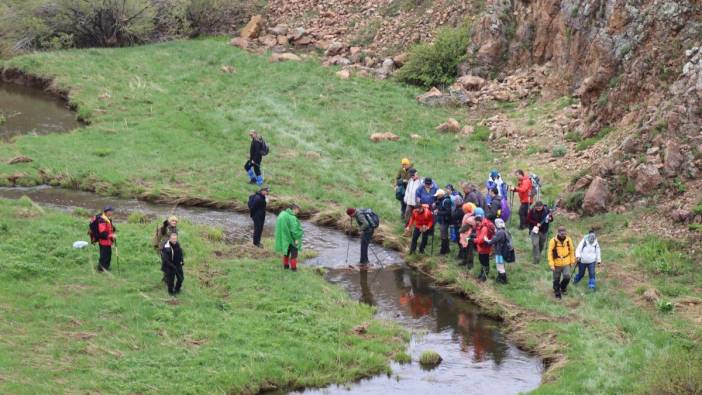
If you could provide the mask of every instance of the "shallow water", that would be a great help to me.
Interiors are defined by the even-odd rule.
[[[80,126],[75,113],[70,110],[64,102],[43,91],[14,84],[0,82],[0,130],[0,138],[7,140],[17,135],[24,134],[34,134],[41,135],[51,133],[69,131]]]
[[[376,245],[373,249],[371,270],[366,272],[349,269],[348,262],[358,262],[360,245],[357,238],[351,238],[340,232],[302,221],[305,232],[304,247],[319,251],[319,256],[304,263],[328,268],[327,280],[344,288],[354,300],[376,306],[378,318],[395,321],[413,333],[407,352],[412,356],[413,363],[402,365],[393,362],[391,375],[381,375],[344,385],[301,391],[306,394],[482,394],[513,394],[538,388],[543,367],[538,359],[520,350],[505,339],[500,329],[500,323],[481,315],[477,306],[436,286],[431,279],[407,267],[398,254]],[[118,221],[134,211],[165,218],[172,211],[172,207],[147,203],[135,200],[121,200],[88,193],[44,187],[28,188],[0,188],[0,197],[16,199],[26,195],[40,205],[68,211],[81,207],[97,212],[108,203],[115,207]],[[241,241],[249,240],[253,228],[248,215],[220,210],[178,207],[173,211],[181,218],[195,223],[223,227],[230,239]],[[416,362],[423,350],[434,350],[442,356],[443,362],[434,369],[424,369]],[[268,214],[264,234],[272,235],[275,216]]]

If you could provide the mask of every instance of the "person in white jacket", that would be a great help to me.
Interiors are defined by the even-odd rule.
[[[595,290],[596,278],[595,269],[597,265],[601,264],[601,250],[594,230],[590,230],[583,238],[576,249],[576,261],[578,265],[578,273],[574,280],[574,284],[577,284],[584,276],[587,268],[589,277],[588,286],[590,289]]]
[[[416,192],[418,188],[422,186],[423,181],[418,174],[416,169],[411,168],[407,171],[410,177],[406,188],[404,197],[404,201],[406,205],[406,210],[404,216],[405,221],[409,220],[410,217],[414,209],[417,205],[416,198]]]

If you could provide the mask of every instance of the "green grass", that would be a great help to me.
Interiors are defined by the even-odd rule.
[[[10,166],[0,162],[0,175],[25,173],[19,184],[42,183],[40,172],[53,183],[73,188],[96,189],[101,193],[128,196],[148,195],[195,196],[222,201],[245,201],[254,188],[247,185],[243,165],[248,157],[249,142],[248,130],[256,129],[264,135],[271,148],[271,154],[262,160],[266,181],[272,185],[274,196],[296,201],[306,209],[333,207],[333,201],[355,206],[370,206],[386,218],[395,217],[396,203],[382,186],[391,184],[403,157],[409,157],[423,175],[447,180],[455,176],[451,167],[435,161],[454,145],[454,136],[436,135],[434,128],[451,116],[463,121],[460,111],[430,109],[416,104],[414,97],[420,90],[388,81],[382,82],[359,78],[344,81],[334,77],[334,70],[324,68],[312,61],[269,64],[265,57],[255,56],[228,46],[223,39],[206,39],[113,50],[91,49],[37,54],[13,59],[5,65],[45,76],[55,76],[59,85],[71,89],[71,101],[77,104],[82,115],[89,115],[92,124],[73,133],[40,137],[22,136],[13,144],[0,144],[0,159],[10,159],[20,152],[33,158],[33,163]],[[399,142],[372,143],[369,139],[370,133],[390,131],[402,137]],[[488,157],[483,147],[477,146],[462,154],[461,158],[477,161]],[[310,151],[322,152],[322,158],[310,165],[303,155]],[[222,64],[232,65],[239,71],[234,74],[221,73]],[[414,133],[432,136],[415,143],[409,136]],[[107,91],[112,99],[99,98]]]
[[[388,371],[389,356],[402,350],[404,335],[394,327],[374,320],[372,309],[349,299],[342,290],[329,284],[311,270],[304,269],[296,273],[284,272],[275,257],[255,261],[247,257],[216,258],[213,251],[225,251],[225,256],[236,253],[241,247],[209,242],[197,236],[204,230],[181,222],[180,237],[186,253],[185,284],[177,304],[171,304],[162,283],[159,260],[148,244],[154,224],[119,224],[119,259],[114,258],[112,275],[95,273],[96,252],[93,246],[80,251],[71,248],[71,242],[85,234],[87,220],[83,217],[50,211],[41,212],[27,200],[13,202],[0,199],[0,279],[4,285],[0,291],[0,394],[58,393],[254,393],[267,388],[294,387],[347,381],[370,374]],[[352,328],[367,321],[372,323],[363,337],[353,333]]]

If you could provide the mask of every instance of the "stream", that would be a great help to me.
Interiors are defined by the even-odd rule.
[[[341,232],[302,221],[305,234],[303,247],[319,252],[317,257],[304,262],[304,266],[320,266],[328,269],[326,280],[344,288],[353,299],[376,307],[378,318],[395,321],[412,333],[408,350],[413,362],[409,364],[392,363],[392,375],[385,374],[347,384],[294,392],[308,394],[483,394],[513,394],[529,391],[539,387],[543,365],[539,359],[520,350],[506,339],[500,329],[500,323],[482,315],[478,306],[435,285],[432,279],[407,267],[397,253],[376,245],[372,246],[371,258],[375,261],[368,272],[349,270],[346,258],[347,245],[349,249],[348,263],[359,262],[360,239],[350,237]],[[25,195],[42,206],[69,212],[81,207],[97,213],[101,207],[109,204],[114,207],[117,221],[124,221],[129,213],[137,211],[158,218],[164,218],[173,210],[172,206],[153,204],[136,200],[105,197],[90,193],[41,186],[28,188],[0,188],[0,198],[18,199]],[[252,222],[247,215],[228,211],[193,207],[176,207],[173,213],[183,220],[233,231],[226,233],[227,240],[248,241],[252,232]],[[432,369],[425,369],[417,363],[421,351],[432,350],[442,355],[443,363]],[[268,214],[263,237],[271,237],[274,229],[275,215]]]
[[[373,244],[371,254],[371,271],[363,272],[348,269],[348,264],[359,262],[360,239],[350,237],[339,231],[319,227],[303,220],[304,247],[319,252],[315,258],[305,261],[303,266],[318,266],[327,268],[326,280],[346,290],[351,298],[375,307],[378,318],[394,321],[406,328],[412,335],[407,351],[412,357],[412,364],[391,363],[392,372],[351,383],[293,392],[308,394],[513,394],[533,390],[539,386],[544,366],[539,359],[520,350],[505,338],[498,322],[482,315],[478,306],[435,285],[432,279],[408,267],[397,252]],[[107,204],[115,206],[116,222],[125,221],[130,212],[139,212],[158,219],[164,218],[172,212],[183,220],[198,224],[223,228],[227,241],[249,241],[252,233],[252,222],[248,215],[222,210],[192,207],[176,207],[147,203],[142,201],[99,196],[90,193],[40,186],[28,188],[0,188],[0,198],[18,199],[25,195],[41,206],[70,212],[80,208],[96,213]],[[41,91],[0,82],[0,139],[7,141],[19,134],[42,134],[72,130],[79,126],[74,114],[59,100]],[[425,369],[417,363],[421,351],[436,350],[444,360],[432,369]],[[263,237],[273,237],[275,216],[268,213]]]
[[[22,134],[44,135],[50,133],[69,131],[79,127],[80,123],[76,119],[76,114],[68,109],[67,104],[43,91],[14,84],[0,82],[0,139],[7,141],[16,136]]]

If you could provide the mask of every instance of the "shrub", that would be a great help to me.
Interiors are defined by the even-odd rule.
[[[668,301],[661,299],[656,302],[656,307],[658,311],[665,313],[671,312],[673,309],[673,304],[669,301]]]
[[[128,217],[127,222],[131,224],[144,224],[148,222],[148,220],[145,214],[137,211],[133,211],[135,212],[130,213]]]
[[[564,157],[566,154],[566,148],[563,146],[560,145],[558,146],[553,147],[551,154],[552,154],[552,157]]]
[[[565,200],[565,207],[569,210],[573,211],[577,211],[581,209],[584,201],[585,191],[577,191],[568,195]]]
[[[209,228],[206,233],[206,236],[208,240],[215,242],[220,242],[224,240],[224,231],[220,228]]]
[[[489,128],[485,126],[479,125],[474,128],[474,132],[471,134],[469,139],[472,141],[482,141],[484,142],[489,140],[489,135],[490,137],[491,132]]]
[[[581,134],[575,131],[569,131],[565,136],[565,140],[569,142],[578,142],[582,140],[582,138]]]
[[[402,364],[406,364],[411,363],[411,356],[405,352],[403,352],[405,351],[395,354],[393,358],[397,363]]]
[[[147,0],[62,0],[57,3],[57,8],[54,13],[47,14],[44,19],[53,32],[52,37],[71,37],[73,45],[79,47],[112,47],[127,46],[147,41],[154,29],[154,6]]]
[[[442,360],[441,356],[437,352],[430,350],[428,350],[421,353],[419,361],[421,365],[430,366],[434,366],[439,364]]]
[[[406,64],[396,72],[395,76],[401,81],[426,87],[448,85],[454,81],[458,72],[458,65],[466,59],[470,33],[469,25],[465,24],[456,28],[448,28],[440,30],[434,42],[418,44],[409,51],[409,58]]]
[[[255,11],[256,6],[254,2],[242,0],[189,0],[188,4],[185,8],[185,17],[187,21],[190,36],[193,37],[206,34],[219,34],[228,32],[232,25],[238,25],[244,23]]]

